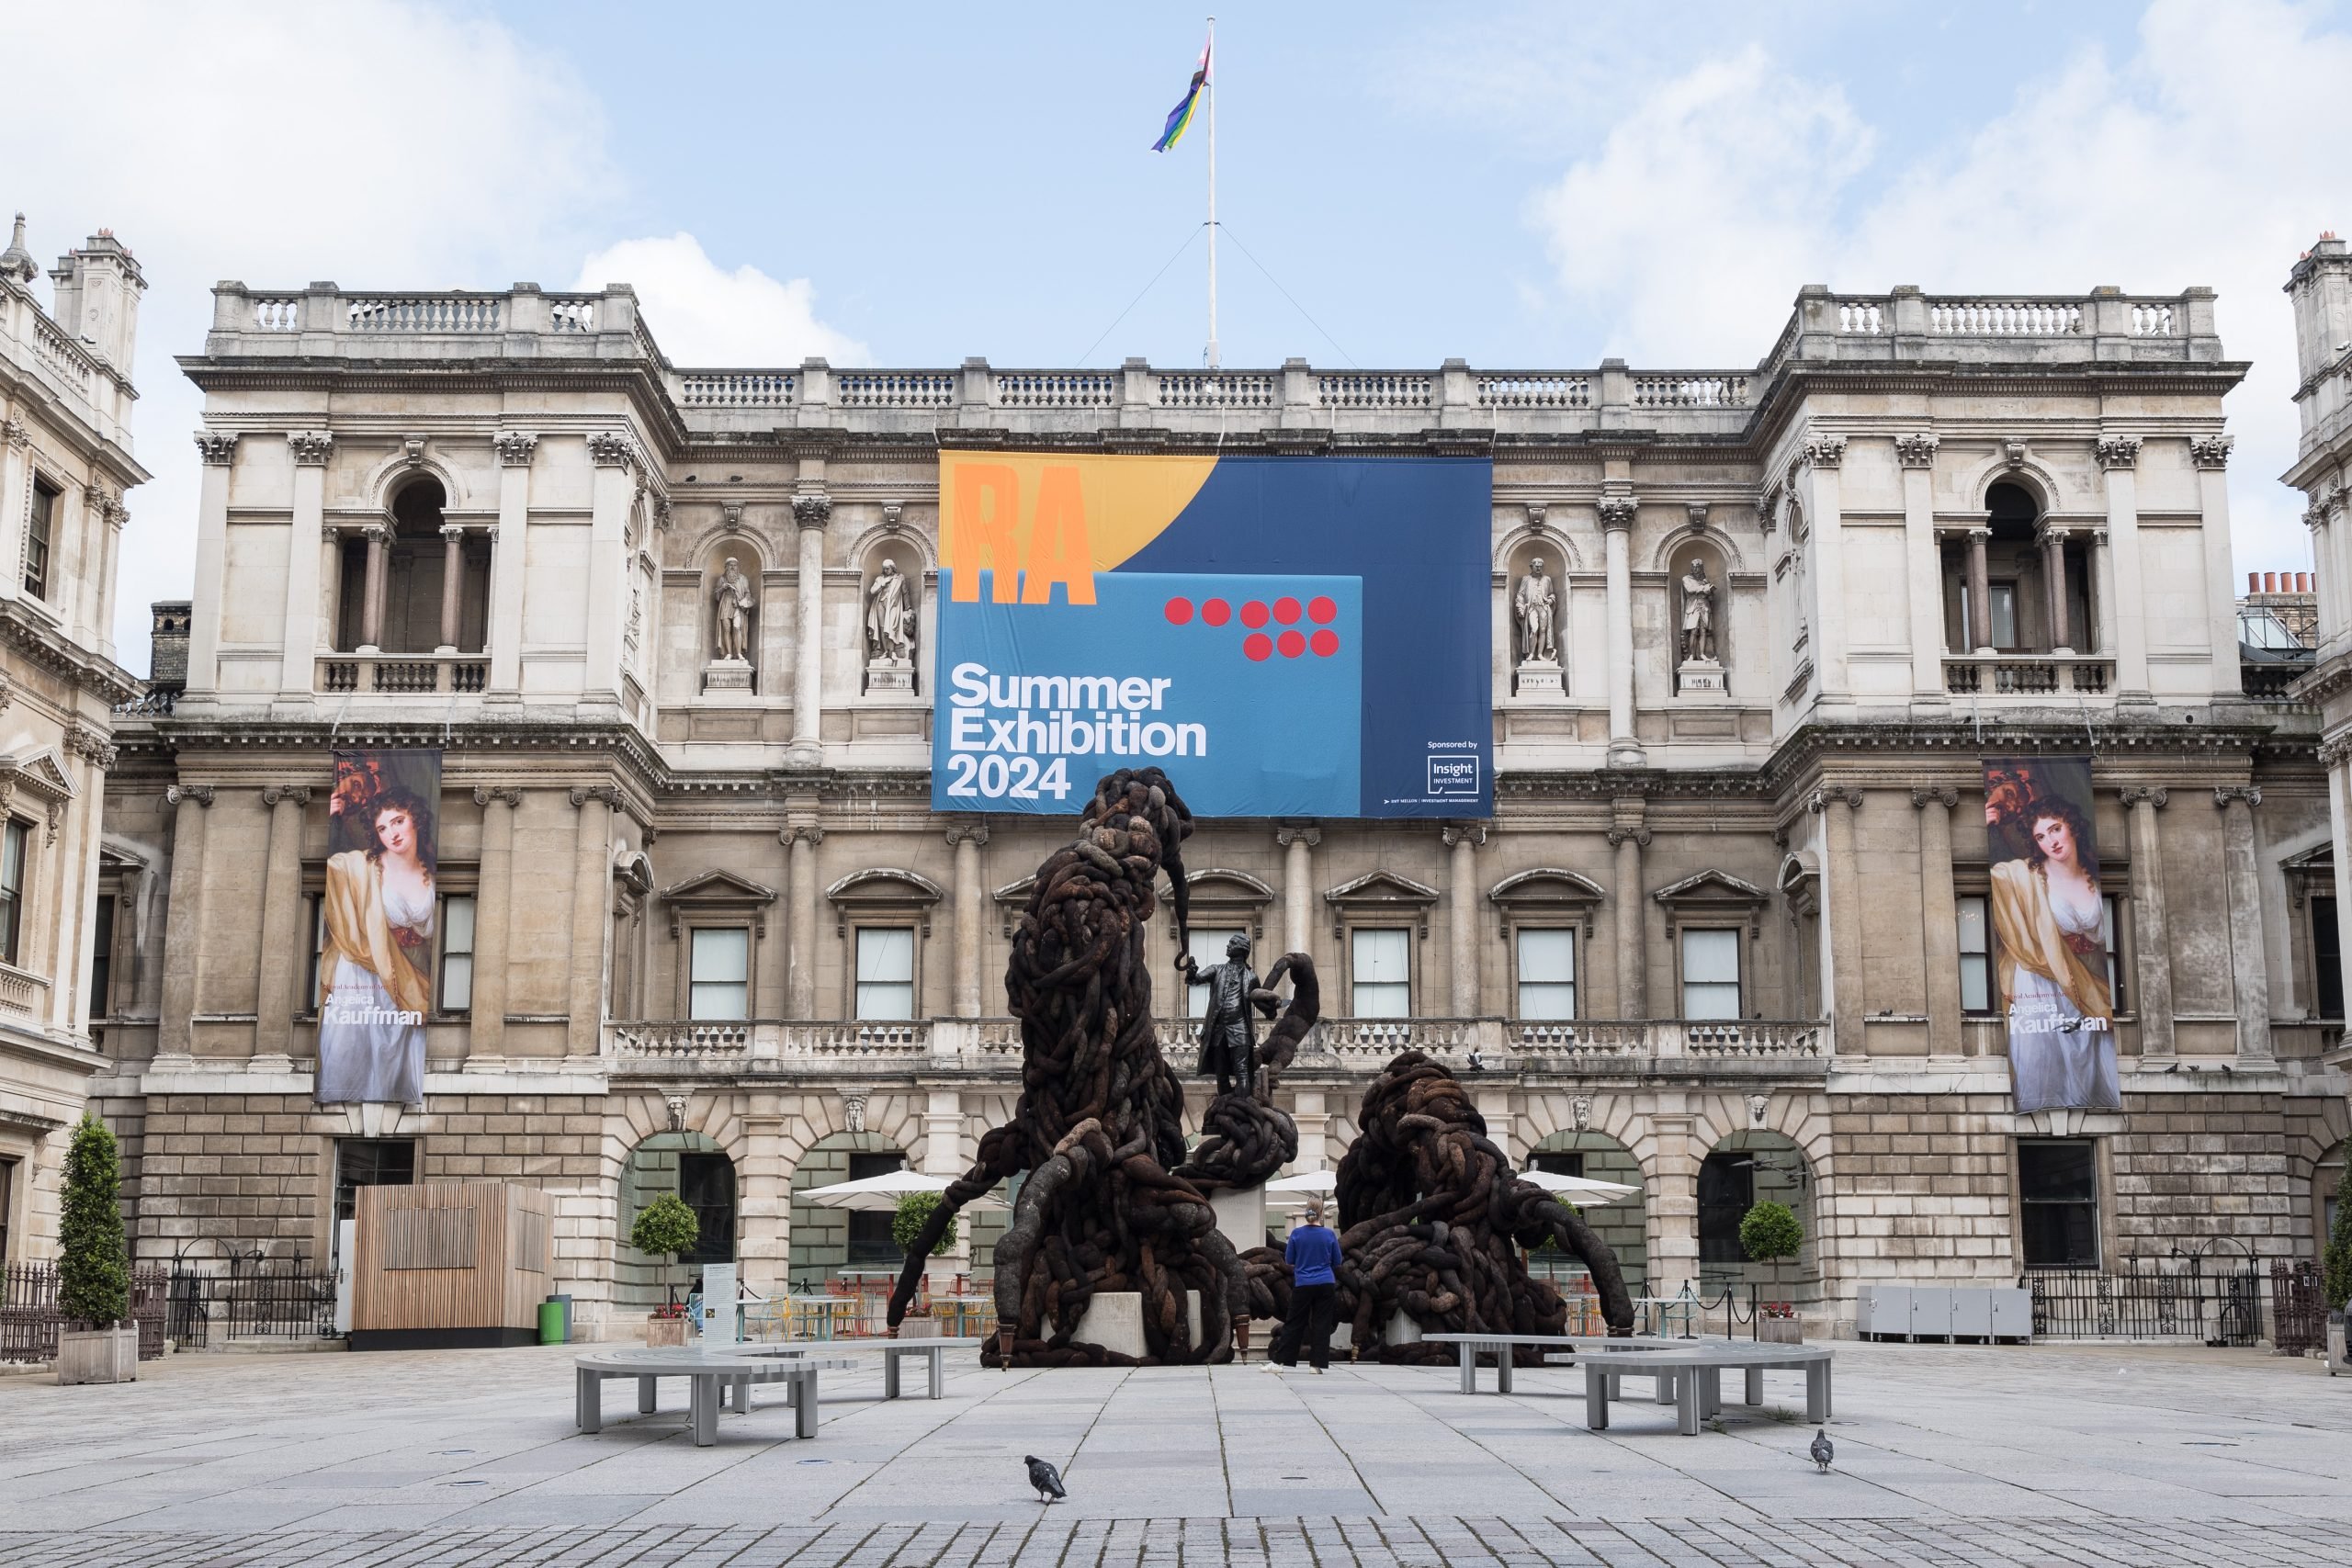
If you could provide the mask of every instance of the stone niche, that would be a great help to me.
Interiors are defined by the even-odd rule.
[[[923,588],[927,563],[918,540],[894,529],[867,545],[859,561],[858,640],[861,660],[861,694],[920,694],[923,634]]]
[[[1569,637],[1568,583],[1571,558],[1566,542],[1555,535],[1535,534],[1517,543],[1508,554],[1503,610],[1508,627],[1510,693],[1515,697],[1560,700],[1566,694],[1566,650]],[[1521,609],[1522,596],[1534,594],[1529,584],[1534,580],[1548,580],[1549,616],[1538,612],[1532,626]]]
[[[1664,556],[1668,598],[1668,649],[1676,698],[1701,703],[1720,703],[1728,699],[1727,671],[1732,662],[1730,635],[1732,618],[1730,565],[1719,545],[1703,534],[1685,533],[1669,542]],[[1688,624],[1697,600],[1705,599],[1707,631],[1701,647],[1685,646],[1694,639]],[[1689,585],[1697,579],[1694,563],[1702,568],[1711,594],[1694,593]]]
[[[766,563],[757,543],[746,536],[730,534],[710,543],[702,560],[698,620],[702,661],[698,691],[707,700],[747,699],[757,694],[760,685],[759,653],[766,607],[763,577]],[[721,603],[722,585],[732,584],[726,605]],[[733,560],[736,581],[729,577],[728,561]]]

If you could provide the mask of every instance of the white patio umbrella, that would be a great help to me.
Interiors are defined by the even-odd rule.
[[[877,1176],[793,1192],[793,1200],[837,1209],[867,1212],[895,1212],[901,1198],[913,1193],[944,1194],[952,1184],[952,1179],[902,1168]],[[1003,1200],[989,1192],[964,1204],[965,1211],[1005,1207]]]
[[[1606,1205],[1640,1193],[1642,1189],[1635,1186],[1562,1175],[1538,1169],[1519,1171],[1519,1178],[1582,1206]]]
[[[1268,1207],[1277,1209],[1305,1208],[1309,1202],[1318,1200],[1329,1201],[1335,1191],[1335,1173],[1329,1170],[1315,1170],[1278,1179],[1266,1183],[1264,1189]]]

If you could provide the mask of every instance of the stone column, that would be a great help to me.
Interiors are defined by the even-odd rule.
[[[2241,1059],[2267,1063],[2274,1055],[2270,1033],[2270,1004],[2252,807],[2261,803],[2261,790],[2251,786],[2218,786],[2214,791],[2215,805],[2223,812],[2223,844],[2235,1010],[2239,1021],[2238,1051]]]
[[[26,472],[29,458],[30,434],[28,425],[15,417],[0,421],[0,561],[21,560],[25,510],[30,496]],[[21,594],[21,576],[12,571],[0,571],[0,599],[14,599]]]
[[[2157,811],[2166,805],[2169,792],[2161,786],[2124,786],[2120,795],[2128,810],[2134,942],[2133,1004],[2140,1020],[2140,1053],[2143,1058],[2170,1059],[2176,1052],[2171,964]]]
[[[370,653],[379,651],[386,601],[389,549],[393,531],[388,523],[368,524],[364,530],[367,547],[360,651]]]
[[[960,1091],[954,1088],[929,1089],[923,1120],[924,1139],[919,1168],[925,1174],[954,1179],[962,1176],[967,1168],[960,1154],[960,1139],[964,1120]]]
[[[2347,770],[2352,770],[2352,745],[2340,737],[2321,748],[2321,758],[2327,770],[2334,863],[2333,878],[2347,1007],[2352,1009],[2352,944],[2342,942],[2342,933],[2352,921],[2352,777],[2347,777]]]
[[[1989,574],[1987,550],[1990,535],[1989,526],[1978,526],[1968,530],[1969,611],[1969,634],[1973,643],[1973,651],[1982,654],[1993,652],[1993,637],[1989,601]]]
[[[2101,563],[2102,597],[2109,608],[2113,650],[2117,659],[2116,687],[2120,702],[2153,704],[2148,668],[2146,598],[2137,524],[2136,463],[2143,443],[2139,438],[2116,437],[2098,440],[2096,450],[2104,472],[2107,508],[2106,547]]]
[[[1313,903],[1311,850],[1319,843],[1319,829],[1312,825],[1292,824],[1277,828],[1277,841],[1285,848],[1283,941],[1285,952],[1304,952],[1312,954],[1312,916]]]
[[[1300,1172],[1318,1170],[1333,1164],[1329,1156],[1327,1140],[1329,1117],[1325,1090],[1303,1088],[1295,1091],[1292,1116],[1298,1132],[1298,1153],[1294,1168]]]
[[[621,689],[620,627],[627,567],[629,516],[638,496],[638,471],[643,459],[632,436],[622,431],[604,431],[588,435],[587,447],[594,464],[587,584],[586,662],[583,677],[583,700],[617,705]]]
[[[2041,533],[2040,545],[2042,556],[2052,650],[2062,653],[2074,651],[2074,641],[2068,601],[2064,553],[2065,529],[2045,525]]]
[[[2206,557],[2211,650],[2214,662],[2217,692],[2236,695],[2242,692],[2242,678],[2236,655],[2237,637],[2233,554],[2225,470],[2233,438],[2225,435],[2190,439],[2189,446],[2199,482],[2202,530]],[[2266,1043],[2267,1012],[2267,1002],[2264,1010]]]
[[[1614,882],[1611,891],[1616,976],[1615,1016],[1623,1021],[1643,1019],[1652,1016],[1646,990],[1645,939],[1646,931],[1646,897],[1643,881],[1642,852],[1653,836],[1643,824],[1643,804],[1638,796],[1615,802],[1615,822],[1607,836],[1615,852]]]
[[[952,1001],[955,1016],[969,1020],[982,1016],[980,941],[987,912],[981,883],[978,851],[989,836],[985,822],[976,819],[951,824],[945,830],[946,840],[954,848],[954,897],[955,968]]]
[[[497,523],[492,532],[492,551],[487,642],[491,658],[490,695],[494,701],[519,702],[519,657],[525,587],[525,556],[532,463],[537,437],[533,432],[502,431],[493,439],[501,466]]]
[[[438,651],[446,656],[456,653],[459,626],[463,527],[449,523],[440,529],[445,547],[440,614]]]
[[[786,1292],[788,1273],[789,1178],[783,1153],[785,1119],[780,1113],[781,1097],[763,1091],[753,1095],[742,1120],[746,1156],[738,1169],[739,1254],[746,1284],[757,1293],[773,1297]]]
[[[1833,1022],[1833,1051],[1839,1055],[1862,1054],[1866,993],[1861,965],[1861,894],[1853,818],[1863,807],[1863,791],[1849,786],[1824,785],[1810,797],[1807,807],[1824,818],[1823,922],[1827,940],[1821,976],[1825,1007]]]
[[[578,811],[571,920],[567,1052],[575,1057],[599,1055],[609,919],[612,859],[612,812],[620,801],[616,787],[606,784],[572,788],[569,796]]]
[[[512,786],[477,786],[472,796],[483,811],[476,925],[476,946],[470,1018],[469,1055],[487,1057],[503,1056],[511,946],[514,818],[521,800],[521,789]]]
[[[191,1021],[199,996],[205,921],[205,811],[214,801],[214,788],[209,785],[179,784],[167,787],[165,800],[175,807],[172,848],[169,900],[164,930],[163,997],[159,1013],[157,1055],[187,1056],[191,1051]]]
[[[1695,1147],[1696,1117],[1679,1111],[1653,1115],[1651,1156],[1644,1163],[1650,1295],[1669,1296],[1690,1282],[1695,1289],[1700,1271],[1698,1239],[1698,1172],[1704,1154]]]
[[[779,837],[788,850],[788,879],[789,929],[787,934],[786,1013],[789,1018],[799,1020],[814,1019],[817,931],[815,846],[821,842],[825,829],[812,823],[797,823],[783,829]]]
[[[195,434],[203,468],[198,506],[197,558],[192,591],[191,637],[187,678],[188,692],[209,694],[217,688],[220,627],[224,604],[223,591],[229,482],[238,438],[233,433],[201,430]]]
[[[1846,702],[1850,682],[1846,662],[1850,610],[1845,594],[1841,488],[1841,467],[1848,438],[1842,435],[1820,435],[1806,439],[1798,456],[1811,536],[1815,605],[1811,629],[1819,690],[1824,702]]]
[[[795,496],[792,506],[797,531],[796,658],[792,739],[787,765],[814,767],[821,761],[821,742],[824,543],[831,505],[829,495],[820,491]]]
[[[1929,1055],[1957,1057],[1964,1054],[1959,964],[1957,906],[1953,880],[1951,816],[1958,802],[1958,792],[1951,786],[1914,787],[1910,798],[1918,814],[1923,913],[1923,955],[1926,970],[1924,993]]]
[[[270,785],[260,791],[260,801],[268,812],[261,923],[254,1055],[281,1056],[290,1054],[292,1013],[311,1010],[311,999],[299,998],[294,993],[311,948],[311,933],[304,928],[301,875],[301,841],[304,829],[304,812],[313,792],[309,785]]]
[[[1636,497],[1603,497],[1598,511],[1605,535],[1610,735],[1608,758],[1611,767],[1638,767],[1645,760],[1635,726],[1630,536],[1638,505]]]
[[[1477,1016],[1484,1010],[1480,1002],[1478,952],[1478,898],[1475,856],[1476,849],[1486,841],[1487,830],[1483,825],[1464,824],[1442,828],[1442,838],[1451,851],[1451,884],[1449,891],[1451,995],[1451,1012],[1459,1019]]]
[[[1925,433],[1894,438],[1902,473],[1909,589],[1914,700],[1941,705],[1946,699],[1943,668],[1942,551],[1935,532],[1933,510],[1933,470],[1939,437]]]
[[[288,557],[279,690],[288,698],[306,698],[316,690],[321,589],[324,469],[332,451],[333,436],[325,431],[291,432],[287,438],[294,466],[291,526]]]

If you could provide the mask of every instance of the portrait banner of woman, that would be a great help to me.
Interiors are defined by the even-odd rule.
[[[1995,969],[2006,1019],[2017,1110],[2120,1110],[2120,1074],[2112,1022],[2111,931],[2098,869],[2088,758],[1987,760],[1984,763],[1991,914],[1997,955]]]
[[[426,1017],[432,1008],[441,752],[432,749],[335,751],[320,951],[317,1101],[322,1104],[359,1102],[423,1103]]]

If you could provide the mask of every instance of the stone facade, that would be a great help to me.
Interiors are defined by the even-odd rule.
[[[2319,1017],[2305,888],[2330,820],[2308,705],[2242,692],[2233,601],[2222,398],[2243,376],[2214,335],[2211,293],[1991,300],[1808,290],[1760,363],[1722,371],[1238,371],[701,369],[671,365],[628,291],[381,296],[223,287],[192,376],[207,394],[198,562],[184,683],[171,712],[125,716],[107,821],[168,886],[107,1020],[104,1100],[129,1134],[141,1257],[212,1239],[323,1255],[340,1148],[408,1146],[417,1175],[507,1176],[556,1190],[564,1283],[593,1325],[650,1306],[651,1266],[623,1245],[629,1208],[670,1181],[732,1203],[735,1249],[755,1287],[812,1282],[851,1261],[845,1225],[792,1204],[790,1191],[878,1149],[957,1174],[1015,1093],[1018,1040],[997,984],[1027,875],[1067,830],[1060,822],[933,815],[927,777],[942,444],[1112,451],[1490,454],[1497,816],[1482,822],[1207,821],[1187,849],[1197,931],[1314,954],[1332,1015],[1284,1085],[1307,1168],[1337,1161],[1368,1077],[1408,1044],[1471,1068],[1481,1111],[1515,1157],[1639,1173],[1643,1199],[1610,1215],[1654,1291],[1754,1272],[1722,1250],[1725,1207],[1764,1190],[1795,1194],[1813,1237],[1787,1288],[1818,1321],[1844,1318],[1862,1280],[2012,1280],[2028,1262],[2019,1147],[2083,1139],[2099,1160],[2098,1262],[2224,1233],[2271,1257],[2305,1256],[2343,1124],[2338,1017]],[[475,898],[471,996],[432,1018],[424,1105],[313,1108],[310,952],[332,746],[442,747],[441,892]],[[1962,1006],[1959,900],[1986,886],[1981,756],[2094,751],[2102,877],[2117,903],[2126,1111],[2016,1113],[1997,1019]],[[1354,1017],[1360,938],[1402,932],[1410,1017]],[[1738,1016],[1690,1019],[1689,933],[1732,934]],[[696,931],[742,956],[735,1018],[690,1020]],[[1523,1017],[1521,953],[1573,964],[1572,1017]],[[858,1018],[860,933],[911,951]],[[1713,661],[1681,646],[1694,559],[1713,585]],[[888,559],[903,578],[903,644],[884,645],[870,613]],[[1548,627],[1514,611],[1537,557],[1556,597]]]
[[[104,775],[116,758],[113,709],[131,698],[137,683],[115,663],[110,632],[127,491],[149,477],[131,455],[130,369],[142,276],[130,252],[104,231],[60,259],[51,273],[52,310],[35,298],[40,269],[27,251],[22,214],[0,262],[0,1261],[43,1260],[54,1253],[66,1132],[82,1112],[90,1078],[101,1069],[85,978],[129,953],[128,930],[93,919],[101,901],[123,900],[134,924],[148,866],[103,833]]]

